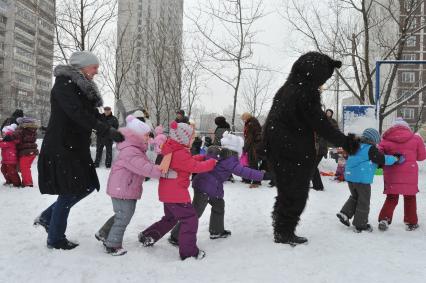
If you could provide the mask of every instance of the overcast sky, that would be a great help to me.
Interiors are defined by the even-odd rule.
[[[293,61],[297,55],[292,52],[288,41],[290,30],[287,24],[277,11],[283,0],[269,0],[264,2],[265,16],[258,21],[255,27],[259,32],[255,40],[262,44],[254,45],[254,53],[253,62],[260,62],[279,72],[275,73],[270,90],[273,94],[283,84]],[[208,82],[208,88],[200,99],[200,103],[210,112],[222,113],[224,109],[228,108],[232,105],[233,97],[232,90],[217,79],[211,78]],[[184,0],[184,9],[187,14],[199,0]],[[184,30],[190,29],[191,22],[184,17]],[[244,111],[242,103],[238,104],[240,111]]]

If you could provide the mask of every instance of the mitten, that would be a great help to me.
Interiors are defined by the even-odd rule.
[[[169,179],[176,179],[178,175],[177,176],[177,172],[171,169],[169,169],[166,173],[162,173],[161,176],[162,178]]]
[[[113,141],[118,142],[116,143],[123,142],[125,140],[124,136],[117,130],[116,129],[111,127],[108,132],[109,136]]]
[[[398,159],[397,163],[399,164],[403,164],[405,162],[405,158],[402,154],[398,153],[394,154],[394,156]]]
[[[263,178],[263,180],[273,180],[273,174],[269,172],[265,172]]]
[[[358,150],[360,146],[360,139],[353,134],[349,133],[347,137],[346,145],[343,147],[346,152],[350,155],[354,155]]]

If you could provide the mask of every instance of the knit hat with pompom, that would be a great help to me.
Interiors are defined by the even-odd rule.
[[[194,132],[194,130],[192,126],[185,123],[177,123],[176,121],[172,121],[170,125],[170,132],[169,137],[180,144],[187,145],[190,143]]]

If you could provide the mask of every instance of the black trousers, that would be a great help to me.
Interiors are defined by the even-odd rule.
[[[316,155],[315,165],[315,169],[312,178],[313,188],[316,190],[323,190],[324,188],[321,177],[318,167],[323,157],[322,155],[318,155],[317,157]]]
[[[102,159],[103,150],[104,146],[106,149],[105,167],[111,167],[112,159],[112,144],[113,144],[112,140],[102,140],[98,139],[97,142],[96,157],[95,161],[95,165],[99,166]]]

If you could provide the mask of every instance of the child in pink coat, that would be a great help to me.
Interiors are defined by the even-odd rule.
[[[98,240],[103,242],[107,253],[114,255],[122,255],[127,252],[122,246],[124,233],[135,211],[136,205],[136,201],[141,198],[142,192],[142,184],[145,177],[160,178],[161,172],[159,168],[148,160],[146,155],[147,143],[149,138],[150,128],[147,124],[130,115],[126,119],[126,127],[118,129],[124,136],[126,140],[116,145],[119,152],[117,159],[113,163],[107,186],[107,193],[112,199],[113,208],[115,215],[109,219],[95,235]]]
[[[401,118],[397,118],[392,127],[383,134],[383,139],[379,147],[385,154],[396,155],[400,155],[406,160],[401,164],[384,167],[384,193],[387,197],[379,216],[379,229],[383,231],[387,230],[389,225],[391,224],[394,210],[398,203],[399,194],[404,196],[404,221],[406,224],[406,228],[409,232],[418,228],[418,219],[416,210],[416,195],[418,192],[418,166],[417,161],[421,161],[426,159],[426,153],[423,139],[412,131],[407,123]]]
[[[16,145],[20,140],[14,139],[13,134],[17,127],[16,123],[11,125],[4,127],[2,131],[4,138],[0,142],[1,154],[2,158],[1,165],[1,171],[3,174],[6,182],[4,183],[7,185],[12,185],[15,187],[21,187],[21,180],[17,171],[18,157]]]

